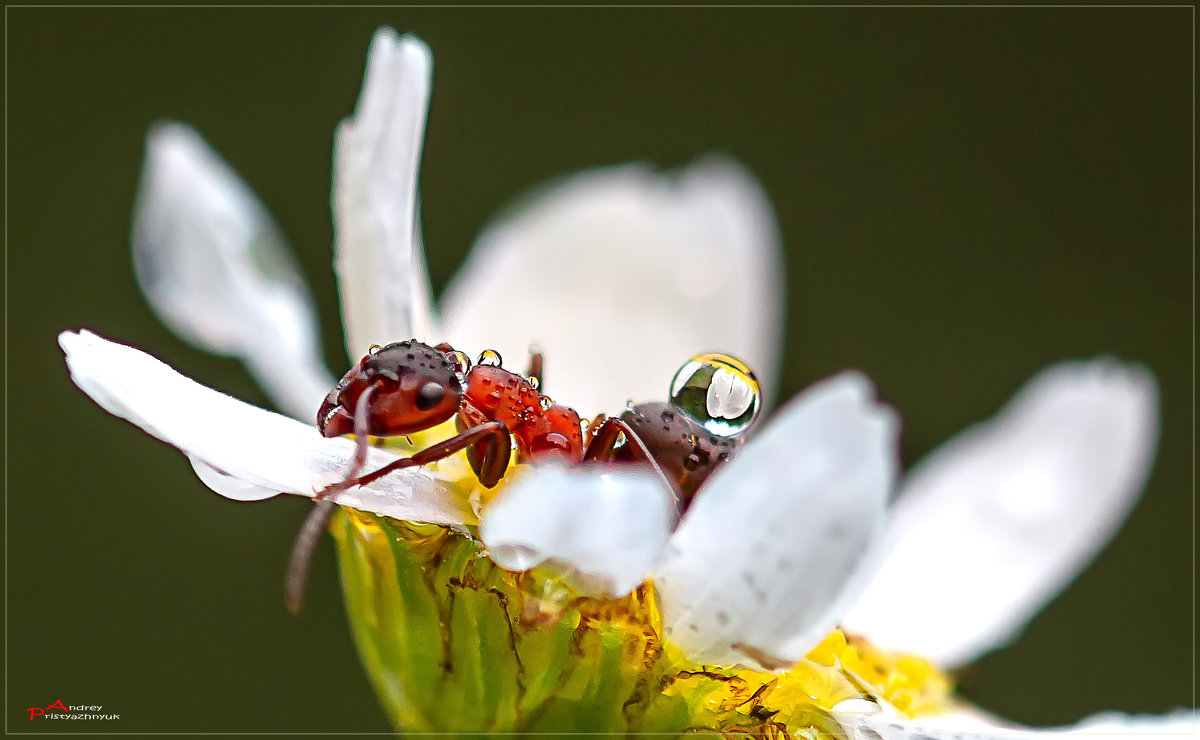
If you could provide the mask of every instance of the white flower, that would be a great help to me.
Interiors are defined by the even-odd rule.
[[[1136,500],[1153,455],[1157,427],[1155,383],[1147,370],[1104,359],[1054,366],[1034,379],[996,419],[965,432],[919,465],[895,496],[897,423],[863,376],[851,372],[822,381],[783,406],[711,480],[679,522],[665,490],[653,479],[632,470],[542,467],[523,472],[484,512],[480,532],[496,563],[516,570],[551,559],[574,571],[582,588],[604,595],[623,595],[651,575],[661,594],[667,637],[695,661],[776,667],[800,659],[838,622],[889,647],[931,656],[946,666],[960,665],[1012,638],[1107,540]],[[489,346],[517,359],[535,338],[547,353],[547,391],[587,415],[620,410],[627,400],[662,400],[673,369],[699,349],[729,350],[757,368],[768,395],[773,384],[782,300],[778,239],[770,207],[754,180],[735,164],[714,158],[665,176],[639,165],[583,173],[556,184],[490,227],[434,312],[420,239],[416,182],[433,63],[423,42],[385,29],[375,34],[357,112],[337,132],[334,175],[335,250],[348,354],[353,363],[372,345],[416,336],[474,352]],[[187,126],[166,123],[150,133],[133,243],[139,278],[154,307],[177,332],[206,349],[240,357],[290,418],[253,407],[201,386],[139,350],[81,331],[59,335],[73,379],[99,405],[185,452],[204,483],[231,499],[258,500],[281,492],[307,496],[348,469],[354,443],[321,437],[311,421],[333,377],[321,364],[311,303],[274,222],[234,174]],[[347,506],[404,520],[457,525],[478,523],[451,475],[430,469],[401,470],[339,498]],[[875,737],[914,728],[875,705],[846,705],[837,716],[855,736]],[[1006,730],[974,716],[929,718],[919,731],[931,737]],[[1187,713],[1136,727],[1144,732],[1195,723]],[[394,458],[388,451],[371,450],[370,470]],[[1105,718],[1105,729],[1133,727],[1121,719]],[[1073,732],[1100,732],[1095,723]]]

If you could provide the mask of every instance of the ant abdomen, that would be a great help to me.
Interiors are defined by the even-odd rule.
[[[677,485],[681,499],[685,502],[689,500],[717,466],[725,462],[741,443],[740,437],[723,437],[712,433],[699,422],[672,404],[661,402],[650,402],[635,405],[619,415],[638,436],[666,475]],[[635,460],[633,452],[627,445],[616,452],[616,459]]]

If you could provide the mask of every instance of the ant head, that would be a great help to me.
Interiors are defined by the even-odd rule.
[[[359,399],[368,388],[374,388],[366,409],[368,433],[377,436],[397,436],[427,429],[451,418],[461,405],[462,389],[456,359],[444,352],[413,339],[381,347],[375,346],[343,377],[326,398],[318,414],[317,425],[323,436],[333,437],[354,432],[354,416]]]
[[[698,422],[708,433],[724,437],[737,437],[744,433],[753,423],[759,412],[761,404],[761,391],[754,373],[747,365],[731,355],[720,353],[706,353],[691,358],[677,372],[670,386],[670,403]]]

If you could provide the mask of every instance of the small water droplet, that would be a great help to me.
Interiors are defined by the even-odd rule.
[[[373,355],[377,354],[378,352],[382,350],[382,346],[377,344],[370,345],[368,350],[368,354]]]
[[[496,350],[488,349],[482,352],[479,357],[477,363],[481,365],[493,366],[498,367],[502,365],[502,359],[500,354]]]
[[[455,365],[455,372],[459,375],[464,375],[470,370],[471,364],[470,358],[466,354],[460,350],[453,350],[450,356]]]
[[[554,405],[554,401],[550,397],[542,395],[540,399],[540,405],[542,409],[549,409]]]

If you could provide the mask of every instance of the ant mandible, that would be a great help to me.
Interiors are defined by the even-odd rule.
[[[397,470],[429,464],[464,449],[480,484],[491,489],[502,479],[515,447],[519,463],[554,454],[569,461],[635,461],[648,465],[675,495],[681,510],[702,483],[740,444],[742,434],[759,412],[760,395],[754,375],[741,361],[717,353],[695,356],[678,371],[672,383],[670,402],[632,405],[619,417],[595,420],[585,449],[581,419],[573,409],[556,404],[540,392],[544,361],[540,351],[531,348],[527,378],[502,368],[499,354],[488,349],[473,367],[466,355],[443,343],[434,347],[410,340],[374,348],[332,388],[318,412],[317,427],[326,438],[354,433],[357,446],[351,467],[344,480],[322,489],[294,544],[286,581],[286,602],[293,614],[301,610],[314,548],[334,511],[336,495],[352,487],[367,484]],[[403,436],[435,426],[455,416],[458,435],[360,476],[369,451],[369,437]]]

